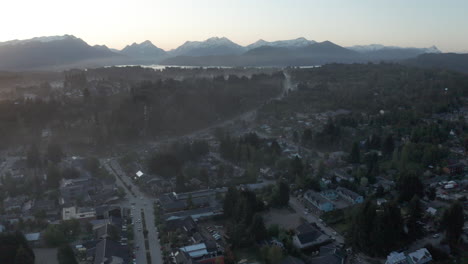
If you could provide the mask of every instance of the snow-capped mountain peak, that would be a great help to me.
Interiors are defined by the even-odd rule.
[[[48,43],[49,42],[67,40],[76,40],[80,39],[72,35],[69,35],[65,34],[67,35],[57,36],[50,36],[36,37],[29,39],[19,40],[17,39],[4,42],[0,42],[0,46],[13,45],[17,45],[29,43],[34,42]]]
[[[254,43],[247,46],[248,49],[252,49],[257,48],[263,46],[279,47],[286,48],[299,48],[307,46],[316,43],[315,41],[311,40],[307,40],[307,39],[303,37],[299,37],[299,38],[288,40],[282,40],[270,42],[266,41],[262,39],[259,40]]]
[[[208,55],[220,55],[235,54],[239,54],[245,51],[245,48],[233,42],[225,37],[212,37],[202,41],[186,41],[184,44],[173,50],[171,50],[172,55],[176,56],[181,55],[197,56]]]
[[[165,51],[161,49],[154,45],[151,41],[147,40],[139,44],[135,42],[133,44],[129,45],[128,45],[120,51],[120,53],[133,57],[140,57],[149,58],[160,57],[165,55]]]
[[[418,50],[422,53],[441,53],[441,52],[436,46],[432,46],[428,48],[423,48],[405,47],[391,46],[387,46],[379,44],[372,44],[368,45],[357,45],[346,48],[359,52],[364,53],[378,51],[382,50],[407,49]]]
[[[434,45],[428,48],[425,48],[426,53],[443,53]]]
[[[153,47],[155,46],[151,41],[147,40],[143,42],[140,44],[140,46],[145,47]]]

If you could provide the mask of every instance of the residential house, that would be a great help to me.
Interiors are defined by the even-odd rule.
[[[342,187],[338,187],[336,190],[340,196],[341,196],[345,199],[354,204],[358,204],[363,202],[364,200],[363,196],[360,195],[348,189]]]
[[[30,246],[34,246],[39,242],[41,234],[39,233],[27,233],[29,234],[25,234],[26,241],[27,241]]]
[[[402,252],[391,252],[388,256],[386,261],[385,264],[423,264],[428,263],[432,261],[432,256],[429,251],[425,248],[420,248],[422,249],[417,250],[406,255]]]
[[[26,159],[19,159],[15,161],[10,168],[9,172],[13,178],[22,178],[27,174],[28,168]]]
[[[22,195],[21,196],[13,197],[8,197],[3,201],[3,205],[5,212],[16,211],[20,212],[22,208],[24,203],[28,200],[27,197],[28,196]]]
[[[129,263],[131,258],[130,252],[127,246],[123,246],[119,243],[112,240],[106,238],[102,240],[97,243],[95,248],[91,249],[94,254],[92,263],[97,264],[106,264]]]
[[[445,173],[450,174],[452,176],[459,175],[463,173],[464,171],[464,165],[461,163],[455,163],[447,166],[443,169]]]
[[[189,236],[193,234],[197,231],[197,225],[196,223],[191,216],[189,216],[182,219],[173,219],[165,222],[167,231],[173,231],[180,230],[186,232]]]
[[[339,182],[343,180],[347,181],[352,182],[354,181],[354,177],[345,170],[346,169],[340,168],[342,169],[337,169],[333,170],[333,176],[335,176],[338,183]]]
[[[205,241],[207,242],[181,247],[174,255],[177,261],[176,263],[207,263],[205,264],[212,263],[217,263],[219,262],[224,263],[223,251],[222,253],[215,243],[211,241]],[[182,257],[177,260],[177,256],[182,253],[186,262],[182,262]]]
[[[316,256],[311,258],[309,263],[312,264],[344,264],[345,262],[345,255],[339,250],[336,247],[332,246],[322,246],[321,248],[320,246],[319,254]]]
[[[336,191],[331,189],[326,189],[328,190],[324,190],[320,192],[320,196],[321,195],[325,198],[329,200],[336,200],[338,199],[338,195]]]
[[[432,261],[432,256],[429,251],[425,248],[421,248],[421,249],[415,251],[411,253],[409,253],[407,258],[409,264],[423,264],[428,263]]]
[[[386,179],[386,178],[379,176],[375,178],[377,182],[374,186],[375,187],[382,186],[385,191],[389,191],[394,190],[396,185],[394,181]]]
[[[59,214],[59,209],[58,209],[55,201],[51,200],[36,200],[33,207],[33,210],[35,213],[44,212],[47,218],[54,218],[58,216]]]
[[[296,233],[293,237],[293,245],[300,249],[303,249],[324,244],[331,241],[330,238],[317,229],[312,226],[311,224],[307,223],[305,223],[296,228]]]
[[[326,212],[334,210],[334,205],[330,201],[319,194],[313,191],[309,190],[304,194],[304,198],[320,210]]]
[[[391,252],[387,257],[385,264],[407,264],[407,259],[404,253],[400,252]]]

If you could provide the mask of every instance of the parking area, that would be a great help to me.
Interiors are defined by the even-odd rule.
[[[205,221],[203,222],[199,222],[198,225],[198,229],[201,234],[206,238],[211,239],[215,241],[221,246],[224,246],[225,234],[224,226],[222,222],[212,221]]]

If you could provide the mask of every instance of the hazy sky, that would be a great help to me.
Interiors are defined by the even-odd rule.
[[[132,42],[141,42],[148,39],[158,46],[167,50],[177,47],[187,40],[204,40],[213,36],[224,36],[242,45],[249,44],[261,38],[269,41],[302,37],[318,41],[329,40],[343,46],[377,43],[388,45],[423,47],[435,45],[443,51],[468,51],[468,0],[191,0],[82,0],[78,1],[64,0],[1,0],[0,5],[0,41],[15,39],[23,39],[40,36],[71,34],[81,38],[91,44],[105,44],[110,47],[119,49]]]

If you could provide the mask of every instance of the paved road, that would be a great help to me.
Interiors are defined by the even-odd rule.
[[[135,246],[139,246],[139,248],[136,252],[136,263],[141,264],[162,264],[163,262],[161,250],[161,246],[158,239],[158,233],[156,228],[154,225],[154,216],[153,199],[140,192],[137,186],[135,186],[128,176],[123,171],[118,163],[115,159],[100,159],[101,163],[108,171],[116,176],[117,184],[121,186],[126,190],[128,201],[126,201],[121,205],[127,206],[132,208],[132,217],[134,224],[134,242]],[[143,233],[143,220],[141,216],[141,212],[144,212],[144,221],[146,224],[146,228],[148,231],[148,238],[149,248],[145,248],[145,239]],[[151,263],[147,263],[146,255],[147,249],[151,256]],[[123,183],[131,187],[133,195]]]
[[[306,209],[303,205],[296,197],[290,196],[289,205],[300,215],[310,223],[316,223],[319,228],[327,235],[331,237],[335,237],[335,239],[336,243],[343,244],[344,242],[344,238],[338,233],[333,229],[330,227],[325,225],[318,217],[311,213],[305,213]]]

